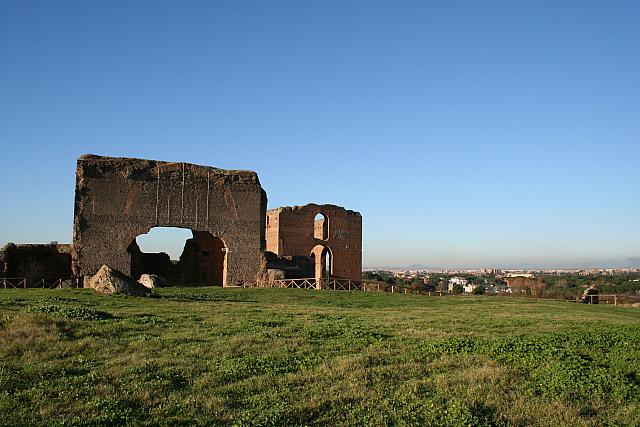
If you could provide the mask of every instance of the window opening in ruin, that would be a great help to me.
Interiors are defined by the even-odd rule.
[[[328,232],[329,222],[327,217],[322,213],[318,213],[314,219],[314,238],[322,240],[328,240]]]
[[[314,247],[311,253],[311,258],[315,265],[315,278],[319,280],[320,279],[330,279],[333,270],[332,259],[332,255],[330,249],[322,245],[318,245]]]
[[[154,227],[148,233],[137,236],[128,248],[131,258],[131,276],[137,279],[143,274],[154,274],[165,278],[170,286],[205,286],[216,285],[221,286],[226,284],[227,249],[222,239],[213,236],[208,232],[197,231],[183,228],[169,227]]]
[[[325,250],[323,254],[323,260],[322,265],[323,273],[323,277],[330,278],[332,269],[332,263],[331,254],[329,250]]]

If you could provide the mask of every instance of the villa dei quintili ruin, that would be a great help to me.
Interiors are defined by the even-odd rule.
[[[337,206],[310,204],[304,206],[284,207],[267,210],[267,193],[261,186],[257,173],[252,171],[226,170],[206,166],[150,160],[82,155],[77,162],[74,215],[73,244],[7,244],[0,253],[2,276],[55,279],[92,276],[104,265],[136,280],[144,274],[156,275],[174,285],[187,286],[254,286],[268,280],[278,279],[315,278],[317,287],[323,276],[357,281],[361,280],[362,258],[362,219],[360,213]],[[177,227],[192,230],[193,237],[187,241],[178,262],[173,262],[166,253],[143,253],[135,239],[156,227]]]

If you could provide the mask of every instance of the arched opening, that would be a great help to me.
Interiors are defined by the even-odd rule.
[[[314,219],[314,238],[321,240],[327,240],[329,233],[329,223],[328,219],[324,213],[318,213]]]
[[[170,227],[154,227],[148,233],[137,236],[135,240],[141,252],[146,253],[162,253],[167,254],[172,261],[176,263],[180,260],[180,257],[183,252],[186,243],[189,239],[193,238],[193,234],[191,230],[186,228]]]
[[[332,254],[329,248],[325,246],[321,245],[316,245],[312,250],[310,256],[315,266],[315,280],[325,279],[329,279],[331,276],[333,268],[332,261]]]
[[[131,276],[136,280],[143,274],[154,274],[165,278],[171,286],[204,286],[215,285],[222,286],[226,284],[226,246],[220,238],[212,236],[209,232],[195,231],[183,228],[167,227],[154,227],[147,233],[136,237],[130,245],[128,251],[131,256]]]

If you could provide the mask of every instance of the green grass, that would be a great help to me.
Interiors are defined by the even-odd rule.
[[[491,297],[432,297],[346,292],[260,289],[169,288],[155,291],[151,298],[101,297],[88,290],[10,290],[0,292],[0,425],[501,425],[640,425],[640,308],[597,306]]]

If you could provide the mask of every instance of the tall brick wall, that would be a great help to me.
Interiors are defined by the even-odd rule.
[[[195,235],[205,233],[221,239],[226,247],[226,276],[222,282],[227,285],[254,281],[260,269],[261,254],[265,243],[266,193],[262,190],[257,174],[250,171],[234,171],[183,163],[172,163],[139,159],[103,157],[92,155],[83,155],[77,161],[74,219],[74,241],[73,268],[76,275],[93,275],[104,263],[126,274],[131,274],[131,256],[127,249],[138,235],[146,233],[153,227],[181,227],[193,230]],[[220,265],[221,259],[216,257],[212,262]]]
[[[332,256],[332,276],[354,280],[360,280],[362,267],[362,218],[360,213],[348,210],[338,206],[309,204],[304,206],[283,207],[267,211],[266,244],[267,250],[281,256],[310,256],[316,246],[321,245],[329,249]],[[324,214],[328,222],[328,235],[326,240],[319,239],[314,236],[317,225],[313,218],[319,213]]]

